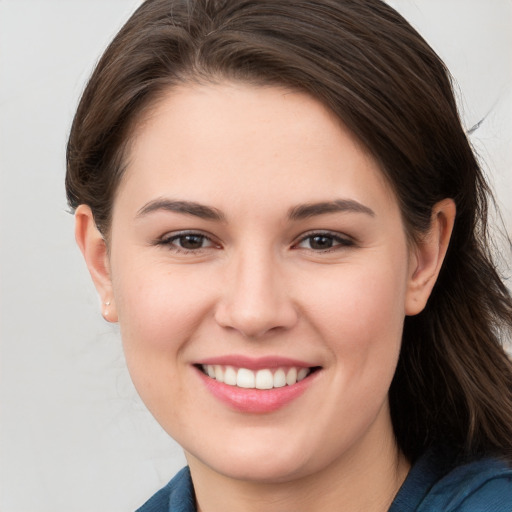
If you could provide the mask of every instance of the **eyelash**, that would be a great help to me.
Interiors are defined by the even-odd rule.
[[[189,254],[192,253],[197,254],[201,252],[202,250],[212,248],[220,248],[220,245],[215,243],[210,236],[203,233],[195,231],[182,231],[162,238],[156,241],[156,245],[160,246],[164,246],[177,253]],[[205,247],[202,246],[197,248],[191,249],[179,246],[174,242],[181,240],[181,244],[186,237],[193,237],[200,238],[203,243],[206,241],[210,244]]]
[[[324,253],[328,253],[345,248],[351,247],[355,245],[354,240],[346,236],[341,236],[340,234],[327,231],[315,231],[304,234],[293,246],[293,248],[300,248],[300,244],[301,244],[309,240],[311,242],[315,238],[321,238],[330,240],[333,246],[322,249],[316,249],[304,247],[303,248],[312,252],[321,254]]]
[[[206,249],[222,247],[213,241],[211,237],[203,233],[195,231],[182,231],[162,238],[156,241],[156,245],[167,247],[177,253],[188,254],[192,253],[197,254]],[[309,240],[310,247],[301,247],[311,252],[320,254],[324,253],[328,253],[345,248],[351,247],[355,245],[354,240],[345,236],[340,236],[339,234],[327,231],[316,231],[307,233],[300,238],[297,242],[292,245],[292,250],[300,249],[302,244]],[[193,249],[182,247],[175,243],[181,239],[182,244],[186,237],[194,237],[201,240],[201,246]],[[314,238],[323,239],[331,242],[331,246],[323,249],[315,249],[311,247],[311,243]],[[209,245],[203,246],[204,242],[208,242]]]

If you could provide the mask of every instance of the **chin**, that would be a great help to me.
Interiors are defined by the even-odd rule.
[[[187,460],[192,466],[195,461],[201,465],[209,467],[211,471],[231,479],[259,483],[282,483],[306,476],[317,469],[311,458],[305,451],[303,447],[279,447],[267,445],[263,447],[256,444],[235,446],[231,442],[229,446],[220,453],[201,453],[198,457],[186,451]]]

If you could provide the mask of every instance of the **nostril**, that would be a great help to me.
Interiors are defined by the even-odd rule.
[[[280,332],[291,328],[297,323],[298,315],[290,302],[286,299],[281,300],[279,304],[274,302],[274,304],[270,303],[263,304],[257,301],[251,301],[246,297],[239,300],[234,300],[229,303],[224,303],[219,305],[215,313],[215,318],[217,322],[221,327],[239,332],[244,338],[251,339],[257,339],[272,334],[276,334]]]

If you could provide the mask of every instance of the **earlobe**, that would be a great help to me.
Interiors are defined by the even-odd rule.
[[[441,269],[448,247],[455,220],[456,208],[453,199],[444,199],[434,205],[432,211],[431,224],[427,233],[411,250],[408,287],[406,295],[405,308],[405,314],[410,316],[418,314],[424,309]]]
[[[75,216],[75,239],[82,253],[91,276],[102,303],[102,314],[106,321],[113,322],[117,322],[117,314],[113,294],[109,265],[107,246],[103,237],[97,227],[90,207],[82,204],[76,209]]]

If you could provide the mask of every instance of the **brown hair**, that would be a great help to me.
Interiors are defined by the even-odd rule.
[[[449,196],[456,201],[457,216],[451,243],[439,278],[424,312],[405,320],[401,355],[389,395],[393,423],[398,444],[412,462],[429,446],[447,443],[462,455],[499,454],[512,460],[512,364],[499,342],[512,332],[512,300],[492,261],[486,231],[489,190],[460,123],[448,73],[443,63],[423,39],[397,12],[379,0],[146,0],[125,25],[103,55],[84,92],[73,123],[67,150],[67,196],[72,209],[82,203],[90,205],[99,228],[107,237],[115,191],[123,172],[123,160],[131,133],[143,111],[174,85],[191,81],[210,82],[226,79],[262,84],[280,84],[308,92],[329,107],[375,157],[396,192],[409,236],[417,240],[429,227],[433,204]]]

